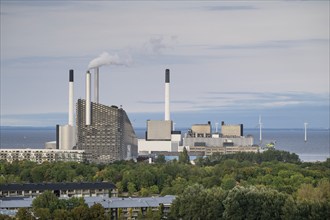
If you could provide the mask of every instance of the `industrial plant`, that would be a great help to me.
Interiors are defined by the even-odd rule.
[[[90,162],[101,163],[110,163],[119,160],[137,159],[137,139],[134,130],[126,113],[123,109],[116,106],[107,106],[99,103],[99,67],[95,68],[94,87],[94,102],[91,101],[91,75],[90,71],[86,71],[86,100],[78,99],[76,106],[76,127],[73,126],[74,111],[73,108],[74,104],[73,95],[73,70],[70,70],[69,85],[69,125],[57,125],[56,145],[56,149],[77,150],[84,150],[85,154],[85,159]]]
[[[173,127],[174,123],[171,119],[170,112],[170,69],[165,69],[165,101],[164,120],[147,120],[145,138],[141,139],[137,139],[134,129],[125,110],[121,107],[113,106],[109,106],[99,103],[99,66],[93,66],[86,72],[85,99],[78,99],[75,106],[74,93],[74,71],[69,69],[68,116],[68,124],[62,125],[56,125],[56,140],[45,143],[45,149],[32,150],[30,149],[1,149],[0,154],[0,159],[9,161],[18,160],[29,160],[41,163],[47,161],[51,162],[56,161],[70,161],[102,163],[110,163],[120,160],[135,160],[140,156],[149,158],[149,161],[161,154],[166,156],[177,157],[181,151],[185,148],[191,156],[191,159],[210,155],[216,152],[222,154],[241,152],[256,152],[260,149],[252,144],[254,141],[252,136],[244,136],[243,131],[243,124],[231,125],[221,122],[221,132],[218,132],[218,127],[214,133],[210,122],[203,124],[194,124],[188,132],[182,135],[180,131],[176,131]],[[92,82],[90,70],[94,70],[94,100],[92,101]],[[74,110],[76,105],[76,115]]]

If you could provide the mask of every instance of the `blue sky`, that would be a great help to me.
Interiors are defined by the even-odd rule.
[[[68,69],[75,69],[75,99],[84,98],[85,94],[84,81],[89,62],[104,52],[115,55],[126,61],[130,65],[109,65],[100,67],[100,103],[108,105],[122,105],[128,114],[134,126],[143,127],[147,119],[163,119],[164,103],[164,73],[166,68],[171,69],[171,115],[177,127],[186,127],[196,123],[217,122],[242,123],[247,127],[257,127],[259,115],[262,115],[265,128],[302,128],[306,120],[312,128],[329,128],[329,1],[212,1],[208,2],[196,1],[172,1],[168,2],[144,1],[1,1],[1,126],[13,125],[48,126],[66,123],[68,104]]]

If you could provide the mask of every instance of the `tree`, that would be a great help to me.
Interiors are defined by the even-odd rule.
[[[90,220],[89,209],[88,207],[84,206],[77,206],[79,207],[75,207],[71,212],[71,214],[74,220]]]
[[[139,193],[140,196],[145,197],[149,196],[150,195],[150,191],[146,188],[141,188],[141,189]]]
[[[121,181],[120,181],[116,183],[116,187],[118,191],[118,192],[120,195],[123,191],[123,185]]]
[[[176,197],[171,206],[169,218],[174,219],[211,219],[222,219],[222,213],[224,209],[221,202],[225,195],[221,189],[214,189],[210,191],[206,189],[201,185],[197,184],[188,187],[181,195]]]
[[[105,220],[105,210],[103,206],[101,204],[97,203],[98,204],[95,204],[89,208],[90,216],[90,218],[94,220],[94,219],[97,220]]]
[[[34,210],[34,214],[37,218],[38,219],[42,220],[46,220],[50,219],[51,213],[49,209],[50,208],[37,208]]]
[[[35,210],[41,208],[48,208],[50,211],[51,214],[56,208],[57,210],[58,202],[59,204],[59,199],[55,196],[53,192],[49,191],[45,191],[45,192],[38,196],[33,200],[32,205],[33,210]]]
[[[28,220],[35,219],[32,215],[31,211],[29,209],[25,208],[19,208],[17,214],[16,212],[16,216],[15,217],[19,220]]]
[[[159,154],[155,159],[154,162],[157,164],[165,164],[166,162],[165,156],[163,154]]]
[[[11,218],[9,215],[0,214],[0,220],[12,220],[12,216]]]
[[[180,152],[179,157],[179,163],[186,164],[190,164],[190,158],[188,154],[187,149],[184,147],[182,152]]]
[[[251,186],[246,188],[244,187],[238,186],[230,190],[226,198],[223,203],[225,208],[223,216],[227,219],[255,219],[255,215],[260,219],[280,219],[283,214],[283,208],[285,205],[286,200],[288,196],[275,190],[264,187],[257,187]]]
[[[133,182],[129,182],[127,188],[128,188],[128,192],[130,196],[134,194],[133,193],[137,192],[136,191],[136,187],[134,183]]]
[[[159,189],[157,185],[154,185],[150,187],[149,190],[151,194],[159,194]]]
[[[222,182],[221,187],[225,190],[229,190],[235,187],[236,185],[236,180],[232,177],[226,174],[222,180]]]
[[[67,220],[71,219],[70,214],[70,212],[64,209],[57,209],[53,212],[53,216],[54,220]]]

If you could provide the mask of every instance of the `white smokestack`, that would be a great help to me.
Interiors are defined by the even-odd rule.
[[[85,106],[86,108],[86,125],[91,125],[91,75],[89,71],[87,71],[86,76],[86,104],[85,102],[86,106]]]
[[[99,103],[99,67],[96,67],[94,70],[94,101],[95,103]]]
[[[74,83],[73,85],[74,79],[74,71],[71,69],[69,72],[69,102],[68,119],[68,123],[70,126],[74,126]]]
[[[168,69],[166,69],[165,76],[165,121],[169,121],[170,119],[170,70]]]

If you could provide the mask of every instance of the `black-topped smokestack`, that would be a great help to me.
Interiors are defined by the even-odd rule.
[[[68,118],[68,123],[70,126],[74,126],[74,87],[73,83],[74,79],[74,71],[75,70],[71,69],[69,71],[69,101]]]
[[[169,121],[170,119],[170,70],[168,69],[166,69],[165,74],[165,121]]]
[[[72,70],[69,70],[69,82],[73,82],[74,80],[74,70],[70,69]]]
[[[166,69],[165,79],[165,83],[170,83],[170,70],[168,69]]]

